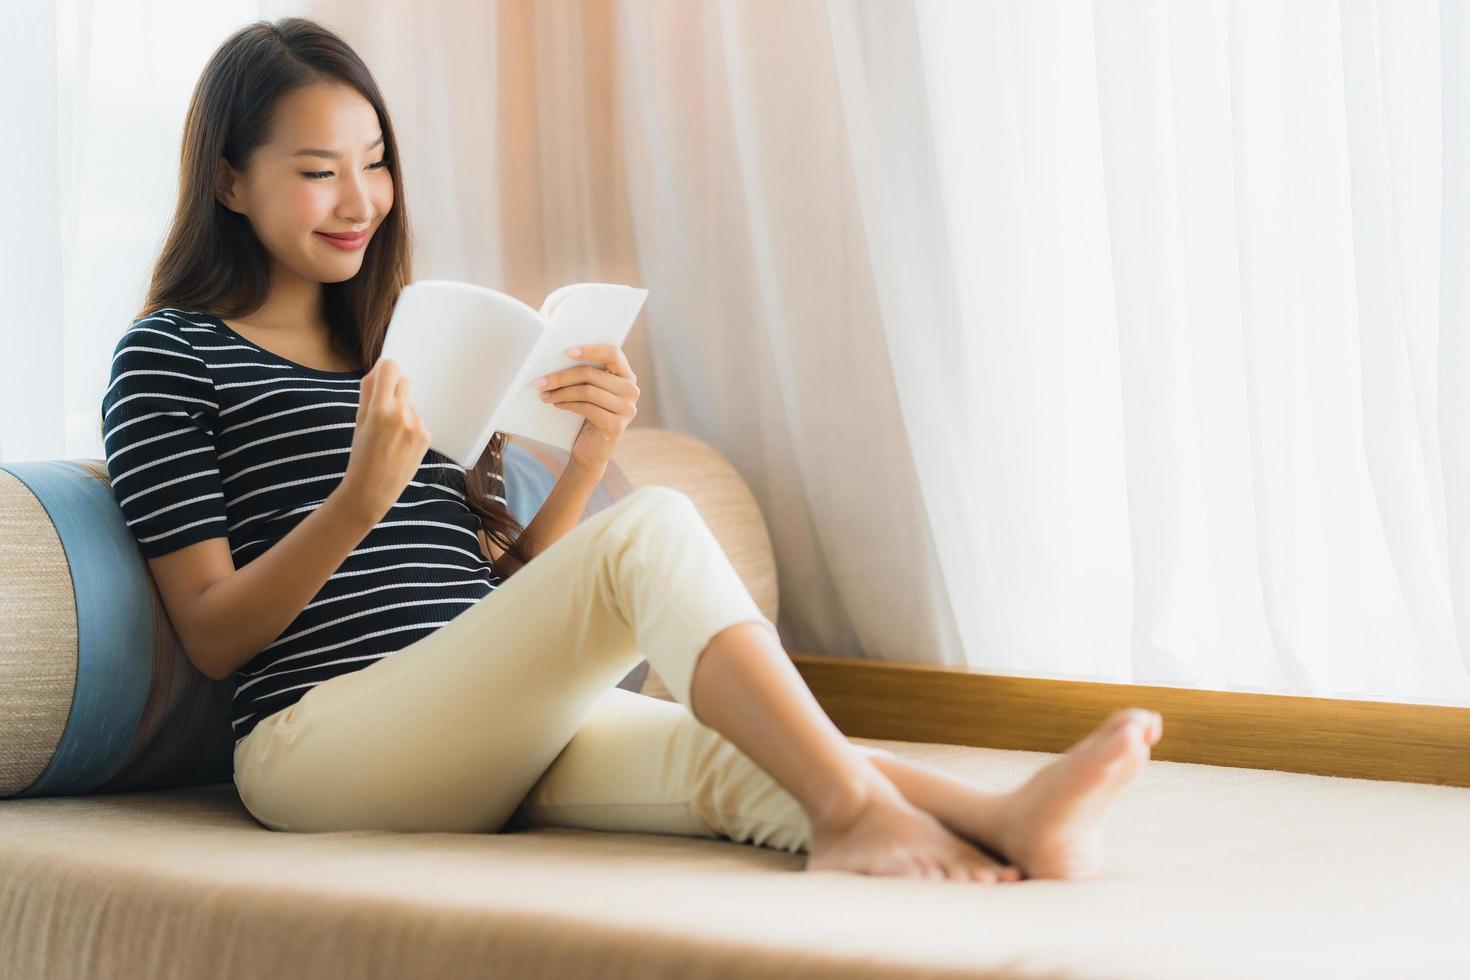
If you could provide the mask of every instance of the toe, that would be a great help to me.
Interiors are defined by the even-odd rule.
[[[1108,731],[1105,743],[1100,747],[1101,755],[1105,759],[1109,772],[1124,763],[1129,757],[1133,748],[1138,744],[1146,741],[1144,728],[1136,723],[1134,718],[1126,718]]]
[[[1114,737],[1120,729],[1132,722],[1139,721],[1142,717],[1138,709],[1120,709],[1111,714],[1105,721],[1096,728],[1092,734],[1098,741],[1106,741]]]
[[[1121,713],[1129,720],[1136,721],[1146,727],[1151,727],[1155,717],[1155,713],[1149,710],[1135,707],[1126,709]]]
[[[1126,747],[1122,758],[1131,762],[1138,753],[1146,755],[1152,743],[1151,738],[1151,725],[1147,722],[1124,725],[1124,734],[1121,740]]]
[[[995,870],[989,867],[980,866],[976,866],[971,869],[970,876],[972,881],[983,883],[995,883],[997,878]]]

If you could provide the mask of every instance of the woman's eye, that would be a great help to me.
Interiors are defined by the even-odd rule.
[[[318,179],[332,175],[332,171],[317,171],[315,172],[303,172],[302,176],[312,179]],[[370,165],[367,169],[382,168],[387,166],[388,161],[382,160]]]

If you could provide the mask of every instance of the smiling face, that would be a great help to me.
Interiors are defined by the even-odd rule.
[[[218,197],[228,208],[246,216],[280,272],[289,272],[317,282],[337,282],[352,278],[359,271],[368,243],[393,205],[394,185],[384,155],[383,133],[372,105],[352,86],[323,82],[301,88],[282,98],[274,112],[270,142],[258,147],[242,171],[223,163]],[[361,242],[334,244],[327,234],[347,235],[363,231]]]

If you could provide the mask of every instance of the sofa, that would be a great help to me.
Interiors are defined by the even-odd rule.
[[[6,626],[0,642],[0,980],[107,978],[814,977],[1470,977],[1470,789],[1152,760],[1118,799],[1106,823],[1107,871],[1098,881],[985,885],[804,872],[805,856],[717,839],[541,827],[492,834],[276,833],[261,827],[240,804],[229,770],[228,682],[205,679],[183,656],[140,555],[129,555],[120,513],[109,516],[107,475],[100,459],[0,464],[0,594]],[[770,540],[754,496],[729,462],[707,444],[682,433],[632,427],[584,517],[642,484],[673,485],[691,496],[764,612],[777,621],[777,582]],[[1052,753],[854,737],[998,791],[1014,786],[1055,758]],[[542,447],[513,444],[506,457],[508,503],[524,522],[566,461]],[[620,683],[649,697],[670,697],[646,662]]]

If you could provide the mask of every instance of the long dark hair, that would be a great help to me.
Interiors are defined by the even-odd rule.
[[[366,248],[362,269],[347,281],[322,284],[324,312],[335,347],[350,354],[366,371],[378,360],[393,308],[403,287],[412,281],[410,232],[394,131],[383,99],[367,67],[353,49],[334,32],[302,16],[255,22],[232,34],[211,57],[196,84],[187,113],[182,139],[178,198],[171,226],[155,266],[141,317],[165,307],[206,312],[226,318],[244,318],[260,308],[269,294],[269,255],[245,216],[228,209],[214,194],[222,160],[241,170],[267,138],[274,104],[293,91],[318,82],[339,82],[353,87],[374,107],[384,136],[384,153],[394,190],[393,204]],[[494,494],[504,492],[503,452],[507,436],[496,433],[475,465],[466,471],[466,502],[491,540],[524,563],[518,544],[524,528]]]

